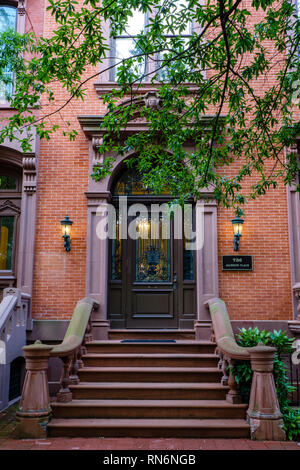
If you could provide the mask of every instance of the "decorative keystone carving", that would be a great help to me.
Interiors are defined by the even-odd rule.
[[[287,439],[283,427],[283,421],[279,406],[273,374],[273,363],[276,350],[273,348],[262,346],[258,346],[249,349],[251,360],[251,365],[253,372],[249,408],[247,412],[251,435],[251,439],[256,440],[272,440],[281,441]]]
[[[161,100],[158,96],[156,91],[151,91],[146,94],[144,99],[146,107],[157,110],[161,108]]]
[[[23,163],[24,185],[24,191],[30,193],[35,192],[36,190],[36,160],[35,156],[27,156],[23,157]]]

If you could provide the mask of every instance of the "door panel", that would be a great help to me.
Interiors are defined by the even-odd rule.
[[[144,290],[138,290],[134,289],[134,309],[133,313],[136,318],[138,315],[153,314],[169,314],[170,310],[172,310],[172,304],[173,292],[160,290],[151,292]]]
[[[110,240],[110,256],[108,299],[108,313],[112,328],[177,328],[182,324],[191,328],[196,314],[196,298],[194,274],[194,254],[185,250],[185,240],[174,239],[173,221],[171,219],[169,240],[164,238],[165,234],[161,219],[155,217],[152,221],[150,209],[148,215],[140,220],[128,217],[128,225],[133,222],[137,224],[136,230],[139,235],[137,239],[129,238],[120,241],[118,234],[119,229],[117,226],[117,240]]]
[[[141,216],[136,222],[136,230],[139,236],[137,239],[128,239],[127,243],[130,268],[127,270],[127,292],[126,315],[126,325],[130,328],[154,328],[177,327],[177,312],[175,308],[176,304],[175,298],[177,294],[173,287],[174,247],[174,243],[172,237],[166,240],[162,219],[157,217],[152,218],[150,208],[147,215]],[[129,219],[129,224],[131,223],[133,219]]]

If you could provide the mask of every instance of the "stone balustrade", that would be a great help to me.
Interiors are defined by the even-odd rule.
[[[3,295],[3,299],[0,305],[0,411],[6,408],[9,404],[10,367],[12,362],[19,357],[23,357],[23,353],[22,349],[26,342],[26,332],[28,317],[30,298],[29,294],[23,294],[20,289],[14,288],[5,288]]]
[[[58,357],[62,360],[63,368],[62,366],[61,385],[57,397],[57,401],[64,402],[72,401],[72,394],[69,388],[69,383],[79,383],[79,378],[77,374],[78,368],[82,366],[81,356],[85,353],[85,344],[92,340],[91,331],[91,313],[98,308],[99,304],[94,300],[90,298],[85,298],[77,303],[71,320],[62,343],[56,346],[43,344],[37,340],[33,345],[25,346],[23,349],[26,362],[26,375],[19,406],[17,413],[17,424],[15,432],[15,437],[30,438],[40,438],[46,436],[47,425],[51,417],[51,410],[49,394],[47,370],[49,357]]]
[[[265,346],[261,344],[252,348],[241,347],[236,343],[225,303],[220,298],[214,298],[207,301],[206,305],[209,309],[212,321],[212,340],[216,342],[217,346],[216,352],[220,358],[219,367],[223,373],[221,381],[223,385],[229,386],[229,392],[227,393],[226,400],[232,403],[241,403],[241,397],[238,390],[238,386],[232,371],[236,361],[247,360],[251,361],[251,366],[253,373],[250,396],[249,407],[247,411],[248,421],[250,425],[251,439],[256,440],[277,440],[281,441],[286,439],[285,433],[283,429],[283,421],[279,406],[273,375],[273,365],[276,349],[272,347]]]

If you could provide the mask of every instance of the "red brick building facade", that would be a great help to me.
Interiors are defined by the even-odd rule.
[[[0,147],[0,173],[4,175],[9,165],[18,170],[21,179],[23,171],[23,186],[19,233],[15,235],[14,255],[17,261],[16,267],[0,272],[1,287],[18,286],[32,296],[32,317],[35,325],[50,325],[49,320],[69,320],[78,300],[88,295],[96,296],[102,306],[99,321],[105,331],[109,326],[109,309],[107,297],[109,250],[103,243],[95,242],[93,231],[95,227],[93,220],[96,205],[108,201],[108,194],[113,184],[113,177],[96,184],[90,177],[95,158],[96,139],[100,137],[96,126],[105,111],[101,96],[111,86],[110,77],[105,73],[87,83],[87,91],[84,103],[74,100],[52,119],[62,126],[66,120],[78,131],[78,137],[72,143],[58,131],[49,141],[36,139],[32,155],[23,155],[17,145],[12,142]],[[189,311],[189,320],[200,323],[200,331],[207,332],[209,318],[203,305],[206,299],[212,295],[221,297],[227,304],[231,319],[238,321],[239,326],[244,321],[278,322],[279,327],[297,316],[296,284],[300,282],[300,214],[299,194],[282,184],[262,197],[247,204],[245,208],[245,222],[238,255],[251,255],[253,259],[253,270],[245,272],[222,271],[221,260],[222,255],[234,255],[233,246],[232,211],[216,206],[212,198],[205,209],[207,214],[203,252],[196,255],[195,276],[196,293],[194,318]],[[19,26],[27,31],[32,28],[37,35],[49,36],[55,28],[54,18],[46,10],[46,1],[38,0],[0,2],[19,9]],[[62,243],[60,222],[67,213],[72,220],[71,251],[66,252]],[[41,108],[40,115],[55,109],[68,97],[58,84],[54,89],[56,101],[51,107]],[[1,106],[1,117],[8,116],[14,112],[4,102]],[[148,83],[140,88],[140,97],[155,89]],[[249,21],[253,25],[257,22],[260,12],[253,11]],[[2,191],[0,195],[2,204],[11,197],[12,193]],[[264,84],[261,77],[254,86],[260,89],[271,84]],[[86,77],[97,72],[97,68],[87,67]],[[234,171],[234,164],[223,171],[229,172]],[[250,7],[251,1],[244,0],[242,5]],[[122,162],[118,157],[116,166]],[[28,164],[27,158],[33,159]]]

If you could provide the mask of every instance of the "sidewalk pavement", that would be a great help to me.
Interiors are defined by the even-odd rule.
[[[253,441],[245,439],[193,439],[163,438],[159,439],[149,438],[60,438],[38,439],[25,439],[19,440],[0,438],[0,451],[3,450],[158,450],[222,450],[300,450],[300,443],[288,441],[281,442],[269,441]]]

